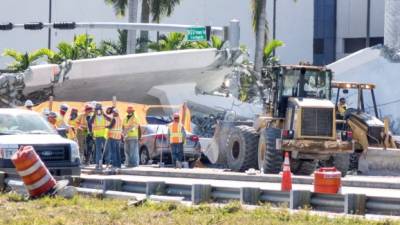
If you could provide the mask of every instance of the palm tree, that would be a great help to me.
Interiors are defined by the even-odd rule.
[[[98,56],[102,53],[97,47],[93,36],[85,34],[82,34],[74,37],[74,41],[71,43],[64,42],[60,42],[57,46],[58,52],[52,55],[48,56],[48,62],[50,63],[59,64],[67,60],[72,60],[88,58],[94,58]]]
[[[132,23],[136,23],[137,21],[138,0],[105,0],[106,3],[112,5],[117,16],[121,16],[121,17],[125,16],[126,8],[128,8],[128,22]],[[136,45],[136,30],[130,30],[128,31],[127,44],[127,52],[130,53],[135,53]]]
[[[255,30],[256,36],[255,56],[254,65],[254,69],[256,77],[259,81],[261,78],[261,72],[263,64],[263,51],[265,47],[266,39],[266,31],[267,33],[266,26],[266,0],[252,0],[252,4],[253,24],[253,29]]]
[[[10,69],[18,72],[23,71],[29,68],[29,66],[34,65],[37,61],[38,60],[46,56],[50,58],[55,54],[51,51],[51,50],[43,48],[35,51],[31,53],[22,53],[12,49],[5,49],[3,53],[3,56],[7,56],[13,58],[15,61],[8,66],[8,69]]]
[[[152,22],[156,23],[160,23],[162,17],[167,16],[167,17],[171,16],[173,11],[175,7],[176,6],[180,4],[180,0],[149,0],[150,2],[150,11],[152,19]],[[157,32],[157,40],[159,40],[159,32]]]
[[[141,23],[149,23],[150,21],[150,5],[149,1],[151,0],[142,0],[141,11]],[[139,49],[143,52],[147,52],[147,48],[149,40],[149,34],[147,30],[143,30],[139,32],[141,33],[140,34]]]
[[[127,44],[126,46],[127,40],[127,36],[128,32],[125,30],[118,30],[119,36],[119,37],[118,41],[112,41],[110,40],[106,41],[102,41],[100,44],[99,50],[101,55],[103,56],[118,55],[125,55],[127,52]]]

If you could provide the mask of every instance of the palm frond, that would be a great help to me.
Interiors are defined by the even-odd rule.
[[[128,4],[128,0],[105,0],[105,3],[113,6],[114,10],[116,15],[120,17],[124,17],[126,12],[126,8]]]
[[[270,41],[269,41],[266,45],[264,49],[264,58],[268,58],[272,56],[273,51],[279,47],[283,46],[284,44],[284,42],[280,40],[272,40]]]
[[[11,57],[12,58],[17,61],[21,61],[23,56],[23,54],[13,49],[5,49],[2,55],[5,56]]]

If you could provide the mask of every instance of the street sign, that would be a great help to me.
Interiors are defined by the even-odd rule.
[[[187,29],[187,40],[190,41],[205,41],[207,40],[206,29],[205,27],[191,27]]]

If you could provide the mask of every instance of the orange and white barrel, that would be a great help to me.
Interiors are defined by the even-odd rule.
[[[54,189],[57,183],[47,168],[39,157],[32,146],[21,146],[19,150],[11,157],[11,159],[15,167],[17,172],[21,177],[27,190],[28,190],[30,197],[39,197],[48,193]]]
[[[338,193],[341,187],[341,172],[339,171],[334,167],[323,167],[314,172],[314,192],[319,193],[331,194],[335,194]]]

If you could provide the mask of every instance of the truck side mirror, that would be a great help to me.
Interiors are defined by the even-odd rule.
[[[349,92],[349,90],[347,89],[343,89],[343,94],[348,94]]]

